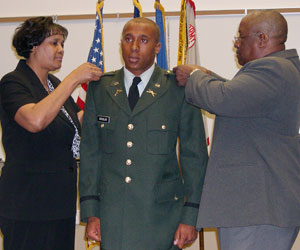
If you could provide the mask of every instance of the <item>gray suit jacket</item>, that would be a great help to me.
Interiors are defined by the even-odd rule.
[[[300,62],[296,50],[285,50],[245,64],[232,80],[228,81],[216,75],[208,75],[199,71],[195,72],[190,78],[186,87],[186,95],[187,101],[216,115],[213,142],[200,204],[197,227],[228,227],[245,226],[259,224],[269,224],[283,227],[300,225],[300,138],[299,134],[300,118]]]

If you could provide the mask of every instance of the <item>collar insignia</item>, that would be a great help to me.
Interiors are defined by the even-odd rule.
[[[111,83],[112,86],[116,86],[119,85],[119,82],[115,82]]]
[[[114,92],[114,96],[116,96],[124,90],[121,89],[117,89],[115,93]]]
[[[157,93],[156,94],[153,90],[149,89],[145,92],[152,95],[152,97],[155,97]]]

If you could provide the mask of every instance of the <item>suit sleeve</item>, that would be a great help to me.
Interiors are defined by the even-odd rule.
[[[204,180],[208,158],[204,127],[201,110],[200,109],[188,104],[184,101],[181,113],[181,117],[179,137],[180,141],[180,164],[182,171],[184,181],[185,195],[185,204],[182,211],[180,223],[191,225],[196,225],[196,222],[198,211]]]
[[[91,82],[90,84],[87,93],[84,116],[83,115],[82,137],[80,151],[80,161],[79,184],[80,206],[80,217],[82,222],[86,222],[88,217],[99,217],[99,207],[100,197],[97,183],[100,177],[100,171],[101,153],[99,147],[99,139],[97,125],[97,117],[95,109],[94,98],[94,90]]]
[[[32,103],[36,103],[36,99],[33,96],[31,91],[28,87],[27,88],[25,83],[23,83],[20,77],[13,76],[12,74],[8,74],[10,75],[4,77],[1,81],[0,88],[1,101],[4,109],[7,113],[10,118],[14,119],[15,115],[19,108],[27,104]]]
[[[220,116],[235,117],[262,117],[269,113],[278,103],[279,97],[285,93],[286,83],[287,76],[294,75],[295,68],[290,63],[274,58],[263,58],[248,63],[236,74],[232,80],[225,80],[213,74],[211,75],[206,74],[201,71],[196,71],[189,79],[185,90],[187,101],[209,112]]]

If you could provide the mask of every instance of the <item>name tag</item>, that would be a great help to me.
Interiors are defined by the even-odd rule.
[[[97,121],[104,123],[110,123],[110,117],[108,116],[104,116],[101,115],[97,116]]]

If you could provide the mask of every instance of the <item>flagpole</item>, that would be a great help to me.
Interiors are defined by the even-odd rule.
[[[179,37],[178,42],[179,40],[178,48],[178,52],[177,65],[180,65],[185,63],[186,51],[186,28],[186,0],[182,0],[181,3],[181,7],[179,21]]]
[[[105,72],[104,61],[104,49],[103,28],[103,14],[104,0],[97,0],[96,5],[96,13],[95,26],[93,40],[90,49],[88,57],[88,62],[93,64],[100,68],[102,72]],[[83,110],[84,110],[86,94],[87,93],[88,83],[82,83],[79,92],[76,103]]]

